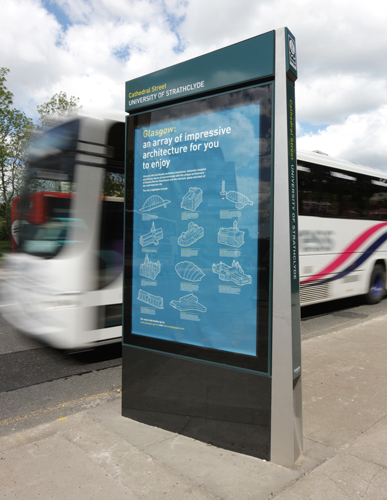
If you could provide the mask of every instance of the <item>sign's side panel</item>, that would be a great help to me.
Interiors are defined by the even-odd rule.
[[[290,229],[290,249],[291,255],[290,259],[291,265],[291,299],[292,331],[293,379],[296,379],[301,373],[301,348],[300,325],[300,308],[299,285],[299,262],[298,239],[298,213],[297,180],[296,132],[295,129],[296,120],[295,115],[295,91],[294,86],[291,82],[287,81],[286,88],[287,92],[288,132],[288,157],[289,179],[289,207]]]
[[[266,77],[274,74],[274,32],[270,32],[202,56],[127,82],[125,96],[125,110],[130,113],[143,109],[152,107],[179,99],[192,98],[200,94],[222,89]]]
[[[289,189],[290,240],[291,284],[292,355],[293,385],[294,455],[294,461],[301,455],[303,448],[302,392],[301,373],[301,347],[300,314],[299,269],[298,224],[298,193],[297,170],[296,137],[295,126],[296,122],[295,109],[295,91],[294,82],[297,77],[297,55],[295,38],[289,30],[285,28],[287,62],[286,71],[287,80],[286,85],[287,97],[288,145]]]
[[[293,71],[289,69],[289,48],[288,29],[276,30],[276,70],[275,93],[275,147],[274,170],[273,280],[272,285],[273,294],[272,363],[272,407],[271,430],[271,461],[291,468],[301,449],[299,436],[301,419],[300,393],[301,387],[301,371],[300,367],[298,269],[297,192],[294,88],[293,84],[295,77]]]

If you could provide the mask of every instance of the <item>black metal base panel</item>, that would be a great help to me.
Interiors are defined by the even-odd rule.
[[[271,379],[258,373],[251,372],[175,356],[169,354],[123,345],[123,379],[122,412],[123,416],[229,450],[268,460],[270,459]]]

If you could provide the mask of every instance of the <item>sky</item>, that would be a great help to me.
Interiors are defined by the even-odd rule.
[[[50,99],[53,94],[62,91],[79,98],[84,107],[100,108],[124,112],[125,82],[143,75],[286,25],[297,39],[298,78],[296,85],[297,148],[307,150],[319,150],[331,155],[387,171],[387,5],[381,0],[215,0],[2,0],[0,22],[0,67],[10,68],[6,86],[14,95],[14,105],[36,121],[37,115],[36,107]]]

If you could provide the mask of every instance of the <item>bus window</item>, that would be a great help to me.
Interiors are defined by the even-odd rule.
[[[370,176],[358,173],[342,171],[327,166],[300,161],[297,166],[298,174],[298,187],[299,215],[303,215],[355,219],[387,220],[387,183],[382,180],[374,179]]]
[[[331,175],[329,171],[317,165],[311,165],[304,162],[298,162],[298,178],[299,200],[299,215],[328,216],[334,217],[339,215],[339,204],[337,194],[334,189]]]
[[[99,289],[108,285],[122,273],[123,259],[123,230],[124,208],[123,199],[118,198],[114,199],[104,199],[102,204],[101,225],[98,257]]]
[[[385,180],[381,179],[371,179],[369,193],[370,191],[368,210],[368,214],[369,218],[381,220],[387,220],[387,184]]]
[[[98,287],[103,288],[119,277],[122,272],[123,260],[123,231],[124,209],[124,187],[125,183],[124,170],[124,157],[125,123],[115,123],[108,132],[108,155],[107,164],[102,191],[102,207],[99,244],[98,257]]]
[[[57,255],[66,242],[67,233],[70,226],[74,225],[75,220],[70,218],[70,206],[72,193],[65,193],[61,191],[33,191],[37,181],[34,178],[33,181],[27,184],[26,192],[24,193],[18,209],[21,218],[19,233],[19,251],[29,254],[46,258],[51,258]],[[39,187],[44,188],[44,180],[39,180]],[[50,183],[49,189],[55,189],[52,183]]]
[[[337,208],[334,215],[340,217],[358,218],[362,216],[362,213],[358,204],[358,180],[356,176],[347,174],[331,169],[329,170],[330,178],[329,183],[328,183],[330,195],[334,201]]]

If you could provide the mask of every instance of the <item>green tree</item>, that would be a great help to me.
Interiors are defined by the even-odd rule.
[[[79,105],[80,98],[72,96],[68,98],[66,93],[62,91],[53,95],[50,100],[37,107],[37,109],[39,116],[39,123],[38,128],[42,130],[51,126],[58,119],[77,114],[81,108]]]
[[[20,193],[23,180],[24,168],[26,160],[26,151],[31,139],[32,133],[35,127],[32,120],[26,116],[23,112],[13,108],[13,95],[6,87],[6,76],[10,70],[4,67],[0,69],[0,194],[2,205],[0,221],[0,239],[9,239],[11,227],[11,203],[13,198]]]

